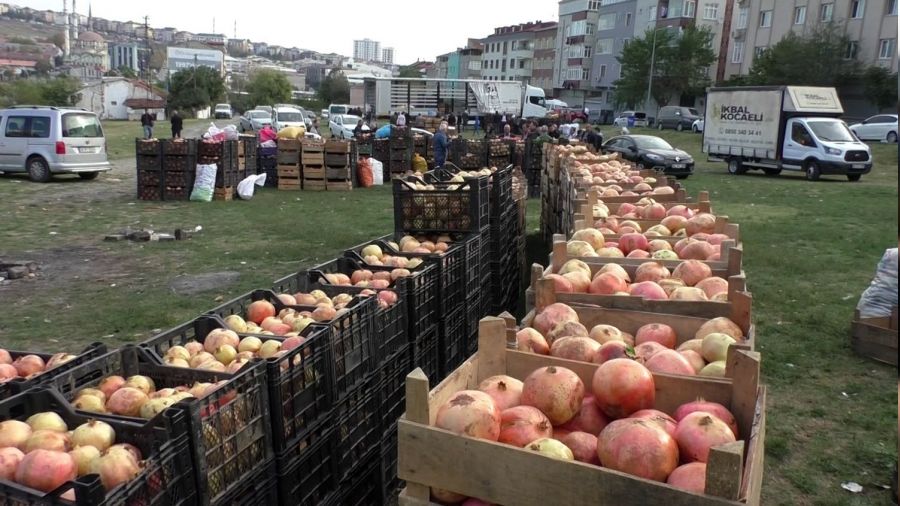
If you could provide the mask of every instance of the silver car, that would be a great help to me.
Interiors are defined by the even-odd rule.
[[[82,109],[42,106],[18,106],[0,110],[0,172],[9,173],[26,172],[34,182],[48,182],[54,174],[71,173],[77,174],[83,179],[95,179],[100,172],[109,171],[111,167],[107,159],[106,142],[101,124],[96,114]]]
[[[272,119],[269,113],[259,110],[250,110],[240,117],[239,124],[239,132],[256,132],[262,129],[264,125],[272,125]]]

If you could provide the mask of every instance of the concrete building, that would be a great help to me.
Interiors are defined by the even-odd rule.
[[[69,67],[69,74],[85,81],[99,79],[109,70],[108,46],[104,38],[95,32],[86,31],[79,34],[72,45],[70,54],[65,59],[65,65]]]
[[[801,34],[825,23],[832,23],[848,36],[850,42],[845,54],[847,59],[855,59],[864,65],[878,65],[897,73],[898,0],[812,0],[789,2],[770,0],[740,0],[735,7],[732,21],[731,44],[725,70],[725,77],[748,73],[756,55],[775,44],[790,32]]]
[[[154,29],[154,40],[164,44],[175,43],[175,36],[177,32],[177,28],[169,27]]]
[[[484,48],[482,58],[481,75],[483,79],[494,80],[517,80],[529,85],[532,80],[535,38],[536,33],[558,26],[556,22],[544,22],[539,21],[495,28],[494,33],[481,40]]]
[[[81,89],[80,98],[76,106],[82,107],[95,113],[103,120],[135,120],[139,118],[145,108],[160,118],[164,117],[166,100],[163,92],[149,86],[142,81],[128,79],[121,77],[105,77],[100,80]]]
[[[180,31],[175,34],[175,44],[183,44],[194,40],[194,34],[190,32],[184,31]]]
[[[381,55],[381,62],[389,65],[394,63],[394,47],[386,47],[382,48]]]
[[[135,42],[108,42],[109,68],[112,69],[128,68],[138,73],[141,69],[141,60],[140,55],[143,50],[142,44]]]
[[[367,38],[360,40],[353,40],[353,59],[359,61],[376,61],[382,57],[381,50],[381,45],[379,41],[375,41]]]
[[[556,42],[558,26],[548,26],[548,27],[536,30],[534,38],[534,48],[532,78],[532,85],[543,88],[547,96],[552,96],[554,84],[554,68],[556,56]]]
[[[253,48],[252,43],[247,39],[228,39],[227,44],[227,48],[228,52],[234,54],[243,56],[251,53]]]
[[[555,47],[556,54],[554,69],[554,94],[571,106],[581,106],[592,93],[590,79],[593,61],[590,57],[569,58],[569,54],[577,54],[579,48],[583,56],[586,47],[594,47],[596,40],[596,32],[601,0],[560,0],[559,5],[559,23]]]
[[[210,45],[219,46],[225,46],[227,40],[224,34],[198,33],[193,36],[192,40]]]
[[[590,89],[593,95],[590,108],[597,111],[601,122],[606,123],[611,121],[616,109],[614,97],[614,83],[621,77],[622,67],[617,59],[626,45],[635,35],[637,0],[607,0],[602,2],[598,10],[597,24],[593,46],[586,42],[584,46],[576,45],[569,46],[568,58],[570,67],[573,59],[582,58],[591,60],[590,73]]]

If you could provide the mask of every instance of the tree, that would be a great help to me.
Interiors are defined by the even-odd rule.
[[[170,108],[185,110],[195,110],[207,107],[225,96],[225,86],[224,81],[220,74],[213,68],[204,66],[182,70],[172,75],[169,88],[170,92],[168,102]]]
[[[617,105],[632,106],[643,103],[646,99],[651,63],[653,61],[653,74],[651,96],[657,104],[663,106],[683,95],[694,95],[702,92],[710,81],[707,75],[707,68],[715,62],[715,53],[712,49],[713,34],[707,27],[697,28],[692,26],[684,29],[679,37],[673,30],[655,30],[655,52],[654,49],[654,30],[648,30],[643,37],[632,40],[624,48],[617,60],[622,65],[622,77],[613,84],[617,87],[614,95]]]
[[[806,35],[801,35],[791,32],[774,45],[755,58],[748,75],[749,83],[756,85],[790,85],[835,86],[845,82],[848,77],[858,73],[859,63],[854,60],[846,58],[850,40],[833,25],[823,25]]]
[[[348,103],[350,100],[350,92],[349,83],[346,77],[340,69],[333,69],[329,74],[322,82],[318,91],[319,95],[323,102],[328,103]]]
[[[280,71],[268,69],[264,69],[253,72],[250,76],[246,86],[246,91],[249,93],[250,101],[253,105],[271,105],[277,103],[285,103],[290,101],[291,97],[292,87],[289,81]]]
[[[65,46],[65,36],[63,32],[57,32],[52,35],[49,40],[57,47],[61,49]]]
[[[878,66],[870,66],[862,73],[862,78],[865,84],[864,91],[866,98],[880,110],[886,109],[894,106],[897,102],[896,86],[898,81],[898,73],[891,74],[886,68]]]
[[[50,62],[44,59],[41,59],[36,62],[35,68],[35,72],[39,75],[45,76],[49,74],[53,67]]]
[[[68,77],[60,77],[44,82],[42,93],[44,99],[44,103],[48,105],[61,106],[74,106],[78,101],[81,84],[77,78]]]
[[[407,66],[400,69],[398,77],[403,78],[421,78],[422,75],[419,69],[412,66]]]
[[[41,79],[20,79],[0,84],[0,107],[7,107],[12,105],[31,104],[43,104],[55,106],[71,106],[78,102],[81,85],[77,79],[67,76],[47,80]]]

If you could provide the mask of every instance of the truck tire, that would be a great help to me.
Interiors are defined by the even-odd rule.
[[[747,173],[747,168],[743,167],[742,163],[740,158],[730,158],[727,160],[728,168],[728,172],[733,175],[741,175]]]
[[[47,162],[39,156],[33,156],[27,160],[26,165],[27,171],[31,180],[35,182],[48,182],[51,178],[51,173]]]
[[[773,169],[767,168],[763,170],[766,176],[776,176],[780,174],[781,173],[781,169]]]
[[[806,175],[806,178],[811,181],[816,181],[820,179],[821,173],[820,169],[816,160],[810,160],[806,162],[804,170]]]
[[[856,182],[860,181],[861,177],[861,174],[847,174],[847,177],[850,182]]]

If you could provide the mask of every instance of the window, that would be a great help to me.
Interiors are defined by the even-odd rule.
[[[795,25],[801,25],[805,23],[806,11],[806,6],[799,6],[794,8],[794,21],[793,21]]]
[[[734,43],[732,55],[732,63],[742,63],[744,48],[744,41],[735,41]]]
[[[632,14],[631,12],[627,12],[626,14],[625,12],[625,25],[626,27],[631,26],[632,18]]]
[[[587,45],[584,49],[583,57],[586,58],[590,58],[592,55],[592,47],[588,46]]]
[[[833,3],[829,3],[825,4],[822,4],[820,8],[820,14],[819,19],[823,22],[828,22],[832,21],[833,17],[833,7],[834,7]]]
[[[589,80],[589,69],[582,69],[581,80]]]
[[[622,43],[623,47],[627,46],[630,41],[630,38],[628,37],[626,37],[622,39]]]
[[[887,15],[897,15],[898,13],[898,4],[897,0],[888,0],[887,5]]]
[[[864,14],[865,0],[851,0],[850,11],[850,18],[862,18]]]
[[[29,129],[28,125],[30,118],[19,116],[9,116],[7,120],[5,135],[7,137],[14,138],[29,137],[28,133]]]
[[[858,48],[858,41],[849,41],[845,53],[844,58],[849,60],[857,58]]]
[[[613,46],[614,39],[608,38],[606,39],[598,39],[596,43],[596,54],[612,54]]]
[[[599,10],[600,2],[601,4],[600,0],[589,0],[588,5],[588,10],[592,10],[594,11]]]
[[[758,58],[764,53],[767,48],[764,46],[758,46],[756,47],[755,48],[755,57]]]
[[[737,28],[740,29],[746,29],[748,25],[748,17],[749,9],[746,7],[740,7],[738,11]]]
[[[591,35],[594,34],[595,30],[595,25],[592,23],[586,23],[586,30],[585,30],[587,35]]]
[[[760,11],[759,27],[764,28],[771,27],[772,19],[772,10]]]
[[[515,40],[511,42],[510,50],[512,51],[516,51],[518,47],[518,41]]]
[[[815,146],[815,142],[813,141],[811,136],[807,129],[799,122],[792,123],[791,136],[791,140],[803,146]]]
[[[683,17],[688,18],[694,18],[696,11],[696,0],[685,0],[684,5],[684,12]]]
[[[718,17],[718,3],[707,3],[704,7],[704,20],[716,20]]]
[[[599,67],[598,75],[598,79],[601,80],[605,78],[606,76],[607,69],[607,65],[603,64],[602,63]]]
[[[524,59],[520,59],[519,62],[519,69],[524,69],[525,67],[525,61]]]
[[[892,55],[893,51],[893,39],[881,39],[879,42],[879,59],[890,59]]]
[[[656,13],[657,7],[658,6],[654,5],[650,7],[649,7],[647,12],[648,16],[648,20],[654,20],[656,17]]]
[[[609,30],[615,28],[617,14],[613,13],[603,14],[604,15],[599,16],[597,24],[597,31]]]
[[[624,67],[621,65],[619,65],[618,68],[618,79],[622,79]]]
[[[32,117],[31,122],[29,136],[33,138],[49,138],[50,134],[50,117]]]

